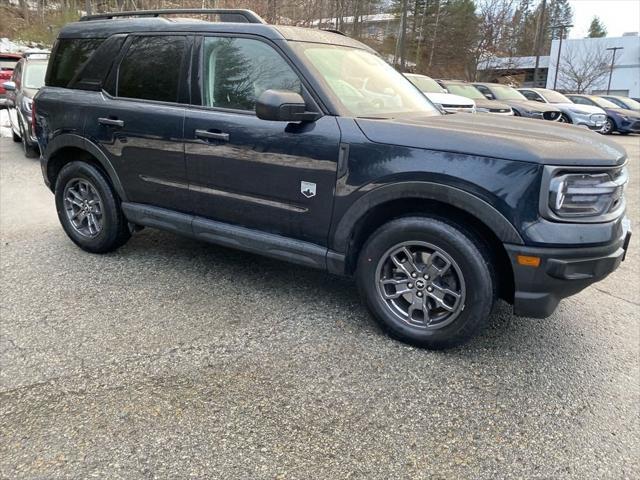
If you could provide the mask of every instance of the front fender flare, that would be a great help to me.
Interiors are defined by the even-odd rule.
[[[458,188],[446,185],[422,181],[420,182],[401,182],[387,185],[374,189],[358,199],[347,211],[339,221],[334,231],[332,246],[336,252],[346,252],[352,235],[354,226],[372,209],[378,206],[391,201],[409,198],[418,198],[428,200],[433,200],[453,206],[475,217],[484,224],[504,243],[524,245],[524,241],[514,226],[494,207],[477,196]]]
[[[109,159],[99,147],[94,143],[79,135],[71,133],[65,133],[57,136],[50,141],[47,146],[43,156],[46,165],[53,156],[62,149],[68,147],[74,147],[87,152],[96,159],[103,168],[109,177],[115,189],[122,201],[128,201],[127,196],[120,180],[112,164]]]

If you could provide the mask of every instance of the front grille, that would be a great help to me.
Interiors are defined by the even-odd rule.
[[[602,124],[605,122],[606,116],[601,114],[593,114],[590,116],[590,120],[594,123],[598,124]]]
[[[545,120],[556,121],[560,119],[561,114],[562,113],[558,112],[548,111],[550,112],[543,112],[543,117]]]
[[[640,131],[640,121],[636,121],[630,126],[631,130],[638,131]]]

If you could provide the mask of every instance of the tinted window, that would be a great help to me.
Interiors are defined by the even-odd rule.
[[[186,36],[155,36],[135,37],[118,69],[117,96],[123,97],[172,102],[178,101],[178,87],[186,45]]]
[[[245,110],[254,110],[256,99],[267,89],[287,90],[301,93],[301,85],[298,77],[284,59],[270,46],[260,41],[243,38],[233,38],[209,37],[204,39],[204,91],[202,95],[206,106]]]
[[[55,51],[50,61],[51,65],[46,84],[52,86],[67,87],[71,79],[75,76],[98,46],[103,42],[103,39],[60,39],[56,44]]]
[[[102,43],[91,58],[71,81],[71,88],[90,90],[100,90],[110,70],[114,60],[118,54],[126,37],[125,35],[117,35],[109,38]]]

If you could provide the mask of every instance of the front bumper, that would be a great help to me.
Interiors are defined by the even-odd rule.
[[[543,248],[514,245],[505,245],[513,268],[515,285],[514,300],[514,311],[515,315],[539,318],[546,318],[552,314],[561,299],[577,293],[592,284],[604,278],[615,270],[624,259],[631,235],[630,220],[623,219],[621,235],[615,241],[603,246],[594,247],[556,248]],[[538,267],[519,265],[518,256],[540,257],[540,263]]]
[[[621,120],[617,127],[618,131],[622,133],[640,133],[640,120],[631,119],[631,120]]]

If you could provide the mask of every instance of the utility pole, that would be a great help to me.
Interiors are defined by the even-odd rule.
[[[534,43],[535,55],[535,64],[533,80],[535,88],[537,85],[537,80],[539,72],[540,49],[540,45],[542,41],[542,37],[544,29],[544,24],[546,8],[546,0],[542,0],[540,11],[537,21],[537,27],[535,39]],[[545,85],[542,87],[546,87],[546,83]]]
[[[612,51],[612,58],[610,72],[608,82],[607,91],[607,95],[609,95],[610,91],[612,76],[613,71],[615,62],[616,55],[616,51],[624,49],[624,47],[609,47],[611,48],[606,48],[607,51]]]
[[[552,30],[559,29],[560,31],[559,45],[557,58],[555,72],[555,76],[554,80],[553,89],[555,90],[557,85],[557,81],[560,64],[563,39],[565,34],[566,29],[573,27],[573,24],[563,24],[550,27]]]

